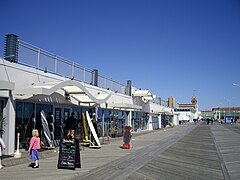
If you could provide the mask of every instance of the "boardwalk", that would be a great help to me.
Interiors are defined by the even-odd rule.
[[[112,141],[110,144],[103,145],[101,149],[91,149],[85,148],[81,153],[82,168],[74,170],[67,170],[57,169],[57,153],[52,151],[41,153],[45,156],[40,161],[40,169],[27,168],[28,162],[26,157],[19,160],[4,159],[4,163],[7,167],[0,170],[0,175],[1,179],[86,179],[136,179],[178,179],[182,180],[189,179],[240,179],[240,144],[239,140],[240,136],[240,129],[238,125],[222,125],[218,124],[212,125],[200,125],[188,124],[165,130],[161,130],[135,135],[131,150],[124,150],[120,148],[122,143],[120,139]]]

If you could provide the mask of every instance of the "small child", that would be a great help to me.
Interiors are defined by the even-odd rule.
[[[132,136],[131,130],[131,126],[126,126],[124,127],[123,140],[123,147],[122,145],[123,149],[130,149],[130,144]]]
[[[3,167],[1,160],[2,162],[1,158],[2,160],[2,152],[5,148],[5,144],[1,137],[0,138],[0,169],[4,167],[4,165]]]
[[[28,151],[28,152],[30,155],[30,160],[33,161],[33,165],[32,168],[39,168],[39,164],[38,163],[39,158],[40,142],[39,133],[37,129],[34,129],[32,132],[32,137],[30,141],[30,145]]]

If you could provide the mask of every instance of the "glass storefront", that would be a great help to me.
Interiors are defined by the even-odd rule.
[[[56,139],[60,139],[63,137],[64,133],[64,129],[63,124],[65,119],[69,116],[70,116],[70,112],[75,112],[75,115],[79,122],[80,122],[80,107],[65,108],[56,106],[55,108],[53,105],[47,104],[33,103],[16,101],[16,124],[15,131],[16,141],[17,139],[17,133],[20,133],[20,148],[24,148],[26,149],[28,147],[29,141],[32,135],[32,129],[35,129],[33,128],[39,129],[39,134],[43,143],[46,143],[42,131],[40,130],[42,126],[41,116],[40,112],[43,110],[44,113],[47,120],[48,124],[53,123],[53,128],[49,125],[50,132],[52,129],[54,133],[53,137],[56,141]]]
[[[240,117],[240,113],[237,111],[234,111],[230,112],[221,112],[220,115],[220,119],[227,123],[229,122],[230,123],[237,123],[239,121]],[[217,116],[217,119],[219,119],[219,116]]]
[[[153,130],[159,129],[159,121],[158,116],[152,116],[152,124]]]
[[[53,106],[48,104],[38,104],[37,102],[36,107],[36,114],[37,112],[34,125],[35,130],[36,129],[38,129],[39,133],[39,137],[40,137],[42,142],[45,144],[47,144],[46,140],[42,131],[41,132],[42,127],[42,123],[41,116],[40,112],[43,111],[45,115],[46,119],[48,123],[48,124],[52,121],[51,118]]]
[[[83,135],[83,133],[81,123],[81,118],[82,120],[81,113],[81,107],[79,106],[74,106],[76,107],[72,107],[71,109],[74,114],[74,118],[75,117],[77,121],[77,125],[75,133],[75,137],[79,139],[82,139]]]
[[[98,120],[98,126],[99,136],[103,136],[102,137],[106,136],[105,131],[106,128],[103,128],[106,126],[104,125],[105,123],[104,110],[100,109],[99,108],[97,116]]]
[[[112,110],[110,114],[110,136],[113,137],[118,137],[123,135],[123,131],[124,127],[126,124],[127,120],[127,116],[126,112],[122,111],[114,110]]]
[[[55,139],[59,139],[63,136],[64,130],[63,132],[63,128],[62,124],[63,126],[62,115],[62,108],[60,107],[55,107],[54,110],[54,134]]]
[[[126,126],[127,118],[127,112],[118,110],[113,110],[99,109],[98,112],[98,122],[99,132],[101,136],[108,136],[115,138],[113,137],[118,137],[123,135],[123,131],[125,124]]]
[[[161,117],[161,125],[164,129],[167,125],[170,125],[168,124],[173,122],[173,115],[162,114]]]
[[[110,110],[103,109],[99,109],[98,112],[98,123],[100,126],[100,131],[99,131],[101,134],[101,136],[109,136],[111,131],[110,120],[110,112],[111,114]]]
[[[72,107],[72,111],[75,113],[75,117],[77,120],[78,125],[77,126],[76,132],[76,136],[80,141],[86,138],[83,138],[87,135],[84,134],[83,126],[84,128],[83,123],[84,125],[82,114],[84,114],[85,119],[85,123],[87,126],[87,134],[89,139],[90,137],[90,130],[89,130],[87,121],[86,116],[86,111],[90,112],[89,113],[90,119],[92,116],[92,108],[90,107],[85,107],[75,106],[77,107]]]
[[[74,115],[74,116],[77,120],[77,127],[75,133],[76,138],[77,138],[80,140],[82,140],[84,136],[83,129],[82,130],[83,125],[82,118],[82,112],[84,113],[85,119],[86,121],[86,111],[88,111],[91,118],[91,115],[92,109],[87,107],[74,106],[72,107],[55,107],[54,113],[55,121],[55,139],[61,139],[64,135],[64,133],[67,134],[64,131],[64,126],[66,119],[70,116],[73,111]]]
[[[16,103],[16,137],[18,132],[20,135],[20,148],[23,149],[23,148],[28,149],[29,141],[32,135],[32,129],[37,128],[41,129],[41,116],[40,112],[43,110],[47,120],[49,124],[53,122],[53,126],[49,126],[50,131],[53,131],[53,135],[50,135],[56,140],[61,139],[64,135],[64,126],[65,120],[69,117],[72,112],[74,112],[78,123],[76,133],[76,137],[81,140],[84,138],[82,113],[84,113],[86,120],[86,111],[88,111],[91,118],[94,111],[92,107],[79,107],[81,106],[66,107],[57,105],[34,103],[18,101]],[[118,110],[98,109],[98,128],[99,136],[105,136],[118,137],[123,135],[124,126],[126,125],[127,121],[127,112]],[[138,129],[146,129],[148,119],[145,113],[136,113],[137,117],[135,123],[135,127]],[[45,138],[41,132],[39,132],[43,143],[45,142]],[[88,129],[88,134],[90,135],[89,127]]]
[[[2,100],[0,100],[0,114],[2,118],[3,109],[4,105],[3,103],[5,102]]]
[[[5,126],[3,122],[4,118],[3,117],[3,111],[4,105],[4,101],[0,99],[0,117],[2,120],[0,126],[0,137],[2,137],[2,134],[5,127],[3,126]]]
[[[134,131],[146,130],[147,129],[147,125],[149,120],[149,116],[148,113],[136,112],[132,112],[132,123],[131,121],[133,130]]]
[[[16,128],[15,139],[17,142],[17,133],[20,133],[20,148],[27,148],[29,141],[32,135],[32,130],[34,127],[34,119],[35,115],[34,112],[35,107],[34,103],[21,102],[17,102],[16,105]]]

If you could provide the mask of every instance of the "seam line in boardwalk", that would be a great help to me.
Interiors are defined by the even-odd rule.
[[[214,142],[215,145],[217,150],[217,154],[221,163],[221,166],[222,170],[225,180],[231,180],[230,176],[226,167],[226,165],[224,161],[218,145],[216,142],[216,139],[213,133],[212,134]],[[211,133],[212,131],[212,126],[211,128]]]

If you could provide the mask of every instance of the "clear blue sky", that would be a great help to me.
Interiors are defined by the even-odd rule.
[[[240,0],[234,0],[70,0],[43,0],[39,1],[27,0],[0,0],[0,55],[3,55],[4,34],[15,33],[23,40],[71,60],[75,61],[84,66],[98,69],[100,73],[124,83],[130,79],[135,87],[151,90],[156,95],[166,100],[170,96],[175,96],[177,103],[190,103],[193,93],[197,96],[200,110],[204,110],[222,106],[240,106],[240,88],[232,85],[232,83],[240,84]]]

